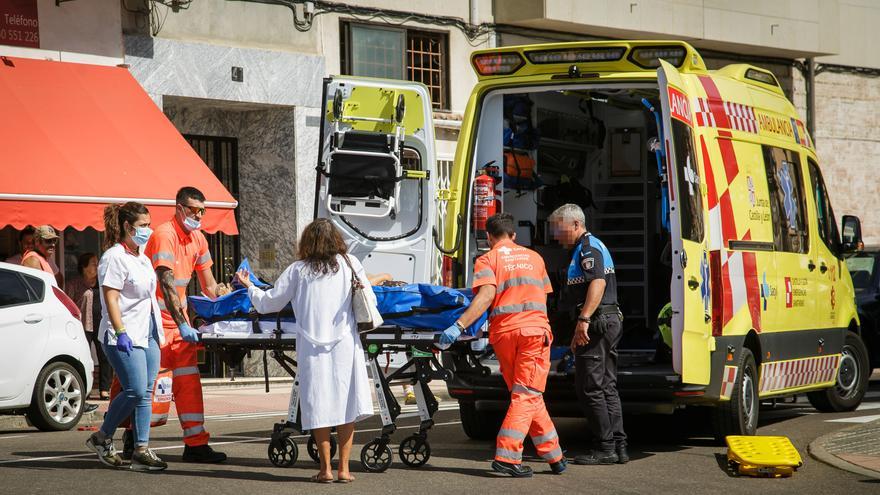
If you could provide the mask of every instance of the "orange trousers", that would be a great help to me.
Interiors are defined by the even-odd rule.
[[[161,349],[161,368],[172,370],[172,386],[173,398],[179,421],[183,430],[183,440],[186,445],[193,447],[207,444],[209,440],[209,435],[204,426],[204,404],[197,355],[200,345],[183,341],[176,327],[168,327],[163,325],[165,336],[165,344]]]
[[[496,440],[496,460],[513,464],[521,464],[524,440],[526,436],[530,437],[540,457],[549,463],[559,462],[563,457],[555,427],[546,409],[543,396],[550,367],[550,347],[552,336],[549,330],[543,328],[527,327],[506,332],[491,338],[491,343],[500,365],[502,374],[511,393],[511,402]]]

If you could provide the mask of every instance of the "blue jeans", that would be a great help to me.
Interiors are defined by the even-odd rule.
[[[137,447],[148,445],[152,410],[152,392],[160,365],[160,349],[158,341],[158,331],[154,321],[151,317],[151,326],[150,337],[147,348],[134,347],[130,353],[121,352],[113,345],[101,344],[107,358],[118,376],[122,390],[111,402],[100,429],[107,437],[112,437],[120,423],[133,414],[132,429]]]

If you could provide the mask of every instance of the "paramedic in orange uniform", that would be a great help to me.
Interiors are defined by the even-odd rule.
[[[215,298],[217,284],[211,270],[213,264],[206,239],[200,230],[201,220],[205,213],[205,197],[199,190],[192,187],[182,187],[176,195],[176,210],[174,218],[157,227],[145,249],[145,254],[151,261],[158,277],[157,298],[161,311],[165,342],[161,350],[161,368],[172,370],[172,389],[175,405],[183,432],[185,447],[182,460],[188,462],[218,463],[226,460],[227,455],[215,451],[208,445],[209,435],[204,426],[204,408],[201,383],[197,359],[199,333],[189,325],[186,309],[186,291],[193,273],[197,274],[202,292],[208,297]]]
[[[487,222],[488,239],[491,250],[476,260],[473,285],[476,295],[470,306],[455,323],[441,335],[438,347],[447,348],[460,336],[461,332],[475,321],[491,306],[489,321],[489,338],[499,362],[502,374],[511,394],[511,403],[497,437],[495,459],[492,465],[493,470],[516,477],[532,477],[531,467],[522,466],[523,443],[526,436],[530,437],[539,455],[550,464],[552,472],[560,474],[567,468],[555,427],[545,407],[543,396],[550,366],[550,347],[552,336],[546,312],[546,294],[552,291],[543,260],[539,254],[515,243],[515,223],[511,214],[502,213],[490,217]]]

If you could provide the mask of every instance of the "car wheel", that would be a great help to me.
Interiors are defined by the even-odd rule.
[[[743,348],[740,354],[737,377],[732,395],[729,401],[723,402],[714,410],[713,425],[714,434],[717,441],[723,442],[726,436],[733,435],[754,435],[757,428],[759,412],[758,383],[758,375],[757,368],[753,354],[749,349]]]
[[[477,411],[475,402],[469,401],[459,401],[459,406],[460,416],[465,434],[470,438],[476,440],[490,440],[495,439],[500,428],[504,418],[504,414],[500,412],[490,411]]]
[[[84,410],[86,395],[82,377],[72,366],[64,362],[53,362],[44,367],[38,376],[35,385],[31,403],[27,415],[31,423],[41,431],[62,431],[71,429],[79,422]]]
[[[864,344],[859,336],[852,332],[847,332],[843,347],[835,386],[807,394],[810,403],[818,410],[822,412],[845,412],[855,410],[861,402],[865,394],[871,372],[868,362],[868,354]]]

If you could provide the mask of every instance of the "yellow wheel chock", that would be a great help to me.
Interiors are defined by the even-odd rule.
[[[733,473],[746,476],[777,478],[790,477],[803,463],[800,454],[787,437],[777,436],[726,436],[726,442],[728,446],[727,460]]]

